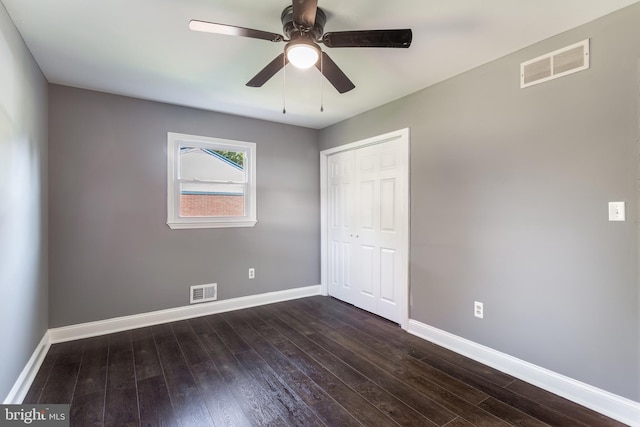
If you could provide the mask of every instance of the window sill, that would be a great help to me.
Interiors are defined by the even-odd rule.
[[[241,221],[220,221],[210,222],[202,221],[196,222],[178,221],[172,221],[166,223],[172,229],[192,229],[215,228],[223,228],[246,227],[253,227],[258,222],[254,220],[243,220]]]

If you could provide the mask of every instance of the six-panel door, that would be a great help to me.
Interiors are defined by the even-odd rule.
[[[406,183],[407,169],[406,153],[400,141],[394,140],[335,154],[328,158],[329,256],[329,292],[332,296],[394,321],[400,322],[401,309],[399,305],[403,287],[407,287],[403,268],[406,258],[403,236],[405,225],[408,192]]]

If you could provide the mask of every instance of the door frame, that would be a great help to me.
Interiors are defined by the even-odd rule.
[[[321,193],[321,295],[328,295],[328,282],[329,278],[328,263],[328,234],[329,230],[328,223],[328,157],[334,154],[359,148],[391,141],[398,140],[404,143],[406,159],[406,205],[404,209],[405,213],[401,235],[401,245],[405,255],[402,274],[403,284],[400,289],[399,301],[400,311],[400,325],[403,329],[408,330],[409,312],[409,271],[410,247],[409,243],[410,221],[410,136],[409,127],[398,130],[325,150],[320,151]]]

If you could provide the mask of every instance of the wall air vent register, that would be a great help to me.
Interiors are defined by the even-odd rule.
[[[581,71],[589,68],[590,64],[589,57],[589,38],[577,43],[557,50],[522,63],[521,66],[521,88],[523,88],[548,81]]]
[[[190,304],[212,301],[217,299],[217,283],[203,285],[191,286],[190,291]]]

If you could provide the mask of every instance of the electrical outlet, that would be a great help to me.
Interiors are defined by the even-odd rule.
[[[255,268],[249,268],[248,273],[248,278],[250,279],[254,279],[255,277]]]
[[[483,303],[481,302],[475,301],[474,304],[474,316],[478,318],[483,318]]]

